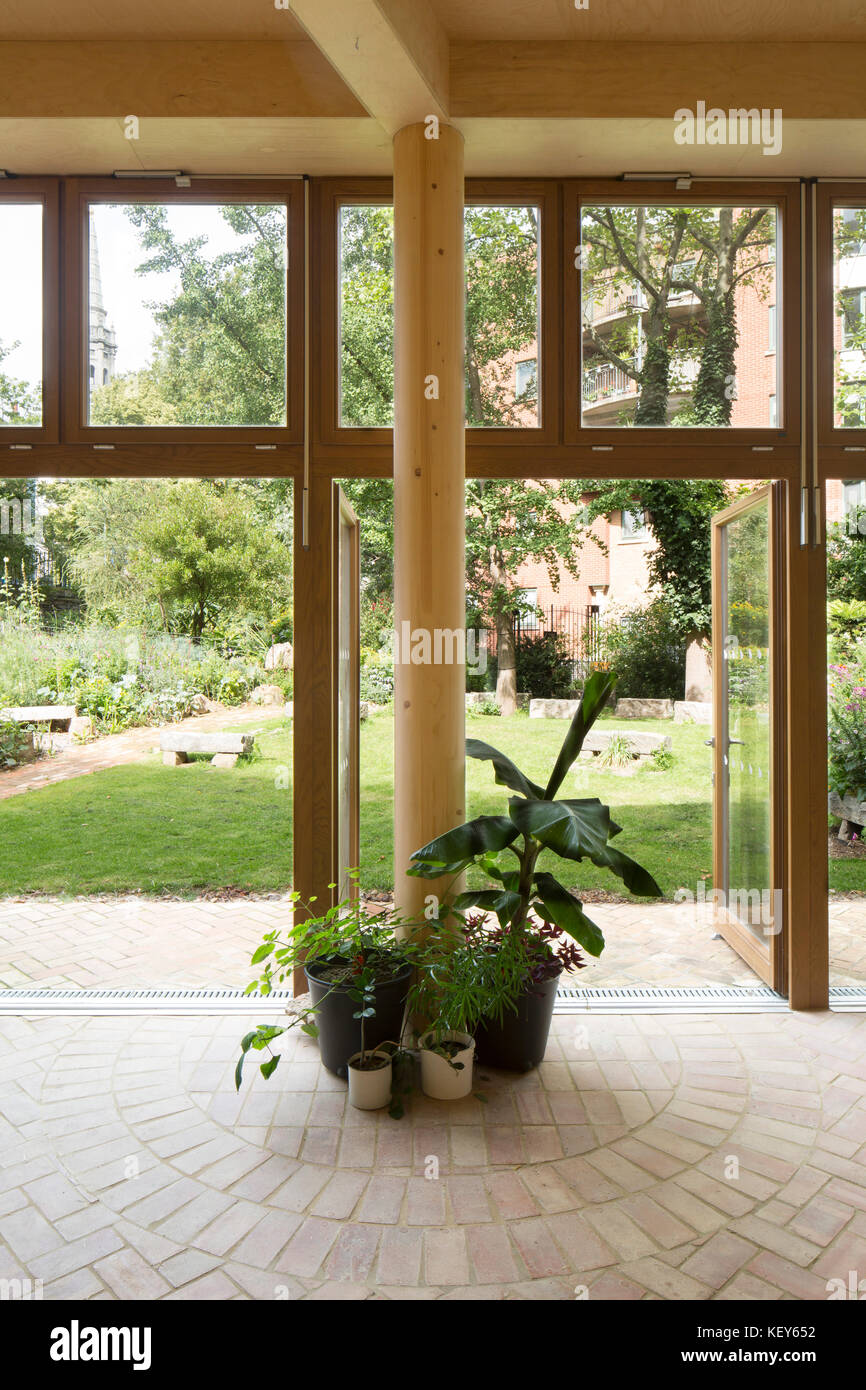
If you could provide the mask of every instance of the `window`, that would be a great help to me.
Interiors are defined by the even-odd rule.
[[[776,206],[586,204],[580,210],[581,328],[581,422],[584,427],[716,427],[766,428],[768,423],[760,397],[732,389],[757,351],[767,350],[761,311],[772,305],[768,330],[771,351],[776,351],[777,243],[781,221]],[[731,307],[716,287],[727,278],[735,285]],[[769,388],[778,394],[778,366],[771,367],[776,378]]]
[[[858,288],[844,291],[840,297],[840,302],[842,325],[842,348],[848,350],[862,349],[864,345],[864,327],[866,327],[866,289]]]
[[[515,369],[515,397],[519,399],[531,395],[535,395],[537,387],[537,358],[530,358],[517,363]]]
[[[42,426],[43,420],[43,210],[41,203],[22,203],[2,202],[0,206],[0,426]]]
[[[532,588],[523,588],[518,590],[518,619],[520,627],[525,631],[537,629],[539,625],[538,608],[538,591],[536,586]]]
[[[843,506],[845,513],[853,509],[866,505],[866,481],[861,480],[847,482],[843,483]]]
[[[89,204],[86,332],[89,369],[86,416],[88,425],[203,427],[284,426],[287,421],[287,207],[285,203],[219,202],[93,202]]]
[[[637,509],[635,510],[623,510],[621,514],[621,535],[623,540],[635,541],[639,540],[643,541],[649,538],[649,531],[646,521],[646,515],[643,510]]]
[[[466,419],[469,426],[537,428],[542,418],[537,367],[540,345],[540,209],[533,206],[468,205],[464,217],[466,288]],[[531,383],[527,373],[532,366]]]
[[[834,310],[833,352],[834,356],[833,415],[835,426],[845,428],[862,428],[864,424],[864,392],[866,388],[866,253],[866,208],[833,208],[833,242],[834,264],[833,274]]]
[[[339,423],[341,427],[391,427],[394,419],[394,309],[393,208],[386,205],[346,205],[339,208],[338,233],[339,319]]]
[[[767,351],[772,353],[776,351],[776,330],[777,326],[776,315],[776,308],[775,304],[768,305],[768,332]]]
[[[772,427],[777,425],[777,399],[775,394],[771,394],[768,401],[769,407],[769,423]]]

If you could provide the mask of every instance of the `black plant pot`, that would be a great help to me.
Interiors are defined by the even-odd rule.
[[[304,968],[313,1004],[322,1006],[316,1012],[321,1060],[326,1069],[341,1077],[346,1078],[348,1059],[361,1049],[361,1021],[352,1017],[361,1008],[358,1002],[351,998],[345,986],[334,986],[332,982],[317,976],[333,962],[320,961]],[[364,1041],[366,1048],[374,1048],[387,1041],[399,1042],[412,971],[411,965],[404,965],[390,978],[374,985],[376,1016],[365,1020]]]
[[[545,1052],[553,1014],[559,976],[541,983],[531,985],[520,999],[516,1013],[508,1009],[504,1010],[501,1022],[491,1019],[481,1024],[475,1031],[477,1062],[487,1066],[506,1070],[527,1071],[541,1062]]]

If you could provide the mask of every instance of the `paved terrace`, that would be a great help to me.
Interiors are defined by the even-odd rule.
[[[527,1076],[481,1072],[478,1082],[488,1099],[446,1104],[418,1099],[402,1122],[348,1108],[344,1084],[324,1072],[308,1039],[292,1037],[271,1083],[255,1075],[237,1098],[231,1076],[244,1018],[2,1019],[0,1023],[0,1277],[39,1279],[46,1299],[572,1299],[585,1288],[591,1299],[812,1300],[866,1271],[866,1018],[854,1014],[731,1017],[556,1017],[545,1063]]]
[[[249,959],[265,932],[286,927],[290,909],[287,898],[177,901],[128,896],[66,900],[34,898],[0,900],[0,988],[36,986],[78,987],[246,986],[252,976]],[[723,940],[714,938],[706,925],[696,921],[684,905],[592,904],[587,909],[603,930],[607,941],[604,954],[576,976],[573,983],[605,986],[652,985],[697,986],[754,984],[755,976]],[[866,984],[866,898],[834,900],[830,908],[831,984]]]

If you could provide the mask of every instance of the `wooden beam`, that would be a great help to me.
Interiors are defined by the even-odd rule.
[[[545,118],[670,117],[680,108],[695,110],[698,95],[710,106],[782,109],[784,119],[866,119],[866,86],[863,81],[866,43],[650,43],[646,42],[455,42],[450,48],[450,94],[452,119],[475,117]],[[681,148],[671,142],[671,157]]]
[[[449,43],[430,5],[417,4],[417,0],[293,0],[292,13],[365,108],[391,134],[432,114],[442,121],[447,120],[449,103]]]
[[[248,117],[364,117],[363,108],[311,41],[276,42],[157,42],[0,42],[0,117],[31,118],[113,117],[121,122],[128,113],[140,117]]]

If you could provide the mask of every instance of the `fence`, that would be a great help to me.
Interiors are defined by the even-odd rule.
[[[584,677],[601,656],[601,625],[598,611],[588,604],[585,608],[552,605],[535,609],[532,613],[517,619],[514,626],[515,643],[519,646],[521,642],[534,639],[548,632],[557,632],[561,637],[576,678]],[[492,656],[496,653],[496,632],[491,630],[488,634],[488,651]]]

